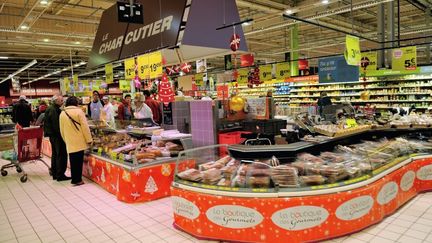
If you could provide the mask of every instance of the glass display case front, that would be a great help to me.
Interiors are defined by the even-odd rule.
[[[360,143],[346,146],[337,145],[333,151],[320,151],[315,154],[307,153],[298,153],[295,158],[286,159],[282,161],[275,157],[267,158],[259,158],[252,160],[239,160],[230,156],[219,156],[227,145],[219,145],[183,151],[179,154],[178,162],[186,160],[193,161],[195,166],[181,169],[177,165],[176,172],[175,183],[202,188],[227,191],[252,192],[282,192],[312,190],[330,188],[356,183],[372,177],[408,158],[411,154],[432,152],[432,143],[416,140],[408,140],[403,138],[389,139],[384,138],[376,141],[364,141]]]

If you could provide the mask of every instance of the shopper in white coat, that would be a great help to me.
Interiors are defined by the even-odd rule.
[[[103,111],[105,115],[105,119],[106,121],[110,127],[114,127],[115,123],[115,113],[114,108],[110,101],[108,96],[104,96],[102,100],[104,104]]]

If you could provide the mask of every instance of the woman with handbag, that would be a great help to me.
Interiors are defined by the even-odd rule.
[[[89,148],[89,146],[92,142],[92,138],[85,114],[79,106],[78,108],[79,101],[77,97],[71,96],[66,100],[65,109],[61,112],[60,117],[60,129],[61,135],[66,144],[67,150],[69,156],[71,171],[71,175],[72,179],[71,183],[77,186],[84,184],[82,180],[82,172],[84,156],[84,151]]]

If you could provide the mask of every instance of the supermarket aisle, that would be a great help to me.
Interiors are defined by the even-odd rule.
[[[126,204],[118,201],[115,197],[89,181],[85,185],[78,187],[73,187],[67,182],[58,183],[51,180],[47,173],[46,167],[39,163],[24,165],[29,175],[29,181],[23,184],[19,181],[19,177],[11,170],[9,175],[0,179],[0,242],[124,242],[207,242],[196,240],[183,232],[173,229],[171,203],[169,198],[162,199],[154,202],[135,204]],[[407,242],[411,243],[422,242],[432,242],[432,192],[421,195],[410,202],[395,214],[377,225],[368,228],[351,236],[334,239],[327,242]],[[6,163],[1,160],[0,165]]]

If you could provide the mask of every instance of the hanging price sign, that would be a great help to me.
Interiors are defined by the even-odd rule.
[[[124,162],[124,155],[125,154],[121,153],[119,155],[119,160],[122,162]]]
[[[360,43],[359,38],[354,36],[348,35],[346,35],[346,49],[344,55],[345,53],[345,59],[348,65],[359,66],[361,61]]]
[[[103,148],[102,147],[98,147],[98,148],[97,152],[99,156],[101,156],[103,151]]]
[[[64,77],[63,82],[63,89],[65,93],[70,92],[71,88],[70,90],[70,81],[68,77]]]
[[[131,82],[128,80],[120,80],[119,83],[119,89],[122,91],[130,92],[131,90]]]
[[[203,73],[197,73],[199,74],[195,74],[194,79],[195,77],[195,84],[198,88],[199,87],[203,86],[204,82],[203,81]]]
[[[99,91],[100,89],[101,84],[101,80],[95,80],[97,81],[93,81],[92,84],[92,90],[94,90]]]
[[[259,67],[260,71],[260,80],[263,81],[268,81],[272,80],[272,65],[270,64],[268,65],[263,65]]]
[[[412,47],[407,47],[395,49],[393,49],[392,58],[392,69],[396,71],[415,70],[416,70],[417,66],[417,59],[416,46],[410,46]]]
[[[290,66],[288,62],[284,62],[282,63],[277,63],[276,66],[276,79],[283,79],[283,80],[290,77]]]
[[[140,79],[149,79],[150,77],[150,71],[151,73],[149,62],[149,55],[142,55],[137,58],[138,71],[138,75]]]
[[[110,153],[110,157],[112,160],[116,160],[117,158],[117,153],[112,151]]]
[[[361,72],[370,71],[376,71],[377,69],[377,52],[375,51],[373,52],[367,52],[361,53],[361,69],[360,67]]]
[[[149,54],[149,59],[148,57],[149,62],[150,72],[150,78],[152,79],[157,78],[162,76],[162,56],[160,51],[159,51],[157,52],[156,52]]]
[[[125,75],[125,79],[130,80],[134,79],[135,77],[135,59],[133,58],[129,58],[131,59],[127,59],[124,61]]]
[[[114,82],[113,67],[112,63],[110,63],[105,65],[105,69],[106,83],[109,84],[113,83]]]
[[[238,70],[238,74],[237,81],[238,85],[246,85],[248,81],[249,70],[246,68],[242,68],[244,69],[240,69]]]

